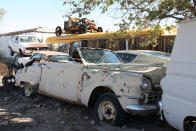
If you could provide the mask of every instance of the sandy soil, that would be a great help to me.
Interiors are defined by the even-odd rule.
[[[38,94],[30,97],[25,97],[23,94],[23,90],[14,86],[0,86],[0,131],[172,131],[172,129],[169,125],[164,122],[161,122],[158,117],[151,117],[131,116],[127,116],[125,125],[122,127],[115,127],[107,125],[103,123],[96,123],[93,119],[92,114],[92,110],[85,107],[71,104],[64,102]],[[4,66],[0,66],[0,71],[5,70]]]

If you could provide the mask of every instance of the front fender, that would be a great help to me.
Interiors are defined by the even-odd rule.
[[[41,73],[41,67],[36,63],[35,62],[32,66],[26,67],[21,69],[17,71],[16,76],[16,85],[20,86],[21,84],[21,82],[27,82],[32,84],[35,85],[40,83]]]
[[[101,87],[99,86],[110,88],[115,94],[118,98],[122,107],[125,109],[125,105],[130,104],[130,101],[133,105],[133,101],[129,99],[128,101],[128,97],[137,97],[137,96],[140,92],[140,88],[138,87],[141,79],[142,79],[143,75],[138,73],[134,73],[117,71],[109,71],[111,70],[106,71],[106,70],[93,69],[91,70],[85,70],[84,73],[88,75],[87,76],[83,81],[84,84],[82,86],[81,96],[81,100],[84,105],[88,106],[88,104],[91,94],[96,87]]]

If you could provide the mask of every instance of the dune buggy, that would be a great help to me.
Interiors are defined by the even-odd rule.
[[[101,27],[97,27],[93,20],[90,20],[86,18],[78,19],[80,18],[72,18],[70,17],[68,21],[64,21],[64,32],[60,26],[57,26],[55,31],[56,35],[56,36],[60,36],[62,33],[71,34],[82,34],[88,32],[92,33],[97,32],[103,32],[103,29]]]

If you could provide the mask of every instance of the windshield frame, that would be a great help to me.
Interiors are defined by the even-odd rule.
[[[56,55],[48,55],[48,59],[52,60],[63,63],[65,62],[61,62],[64,60],[56,60],[51,58],[51,57],[56,56],[65,56],[69,59],[63,61],[68,62],[74,62],[74,61],[70,55],[64,54],[60,54]]]
[[[99,64],[97,65],[104,64],[122,64],[122,60],[120,59],[116,53],[110,50],[98,48],[93,48],[85,47],[81,47],[76,49],[78,50],[78,51],[81,59],[84,65],[93,64],[97,64],[95,65]],[[82,50],[101,50],[113,53],[118,60],[120,62],[114,63],[99,63],[87,62],[83,56],[82,54]]]

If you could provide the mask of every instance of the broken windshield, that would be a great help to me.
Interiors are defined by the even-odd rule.
[[[84,59],[87,63],[121,63],[121,62],[117,56],[113,52],[101,49],[88,49],[84,48],[86,49],[80,49],[81,51],[81,53]]]

